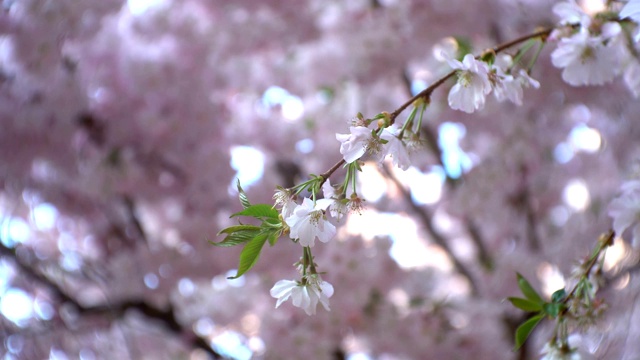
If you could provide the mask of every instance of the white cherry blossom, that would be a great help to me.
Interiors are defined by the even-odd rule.
[[[497,56],[489,74],[489,78],[492,85],[494,95],[498,101],[503,101],[507,99],[518,105],[522,105],[523,91],[523,87],[533,86],[535,88],[539,88],[539,82],[529,76],[525,70],[521,69],[514,75],[510,73],[513,63],[512,57],[505,54]]]
[[[559,343],[553,342],[547,343],[543,348],[540,354],[543,355],[540,360],[581,360],[582,357],[576,348],[581,344],[581,338],[578,334],[573,334],[567,337],[568,348],[562,348]]]
[[[403,170],[407,170],[411,164],[411,163],[407,149],[405,145],[398,137],[401,129],[396,123],[382,130],[381,139],[388,141],[383,146],[383,150],[381,160],[382,160],[388,155],[392,157],[394,166],[397,166]]]
[[[613,228],[617,236],[621,236],[625,230],[633,226],[633,239],[632,243],[634,247],[640,246],[640,181],[632,181],[625,184],[622,188],[622,194],[611,202],[609,206],[609,214],[613,219]]]
[[[522,105],[523,93],[523,87],[530,87],[539,88],[540,85],[538,81],[530,77],[526,71],[521,69],[517,72],[517,76],[510,75],[502,75],[499,81],[495,83],[493,88],[495,97],[499,101],[509,100],[517,105]]]
[[[315,274],[306,277],[302,282],[289,280],[281,280],[276,283],[270,291],[271,296],[277,299],[276,308],[291,297],[293,305],[302,309],[309,315],[315,315],[317,304],[320,303],[328,311],[330,311],[329,304],[329,299],[333,294],[334,290],[331,284],[321,279],[319,275]]]
[[[325,199],[330,200],[331,202],[327,209],[333,217],[339,220],[342,218],[347,211],[346,201],[340,199],[341,195],[335,189],[331,184],[328,178],[327,181],[323,184],[322,188]]]
[[[350,130],[350,134],[336,134],[336,139],[341,142],[340,152],[343,156],[344,160],[348,163],[355,161],[364,155],[368,151],[376,151],[379,147],[379,141],[373,137],[372,130],[366,127],[360,126],[353,126],[349,128]]]
[[[315,206],[312,200],[308,198],[304,198],[303,203],[297,206],[293,211],[292,215],[284,220],[290,228],[290,237],[293,239],[299,239],[300,245],[313,247],[316,238],[325,243],[331,240],[336,235],[336,229],[334,225],[327,221],[326,217],[323,211],[331,204],[331,200],[325,199],[317,200]]]
[[[293,211],[298,204],[294,201],[293,195],[290,190],[280,188],[276,192],[273,197],[275,201],[275,205],[281,206],[281,210],[282,218],[285,219],[292,215]]]
[[[449,65],[454,69],[459,70],[457,73],[458,78],[457,82],[450,91],[448,97],[448,102],[450,107],[455,110],[459,110],[470,113],[483,108],[485,103],[485,97],[491,90],[491,84],[488,77],[489,68],[486,63],[475,59],[472,54],[466,54],[462,62],[455,59],[451,59],[447,60]]]
[[[636,23],[640,23],[640,0],[630,0],[622,9],[619,15],[620,19],[629,18]],[[636,42],[640,41],[640,29],[636,29],[636,33],[634,38]]]
[[[562,79],[573,86],[588,85],[601,85],[612,80],[621,70],[620,64],[624,48],[616,39],[621,30],[620,24],[610,22],[604,24],[602,28],[602,34],[598,36],[592,36],[587,29],[583,28],[578,32],[570,37],[561,39],[556,50],[555,49],[551,55],[553,65],[559,68],[563,68]]]
[[[574,1],[568,1],[564,2],[558,3],[552,9],[555,14],[561,18],[560,24],[566,25],[579,24],[584,28],[588,28],[591,22],[591,19],[589,15],[585,13],[583,9]]]

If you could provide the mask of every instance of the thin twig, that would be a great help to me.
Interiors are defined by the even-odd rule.
[[[338,162],[331,168],[327,171],[321,174],[320,176],[322,179],[321,184],[320,182],[319,187],[323,187],[322,186],[331,175],[339,168],[347,162],[343,159],[342,159]]]
[[[443,84],[456,74],[457,70],[453,70],[442,77],[425,89],[416,95],[412,97],[395,110],[390,113],[390,123],[393,124],[395,120],[403,111],[417,100],[421,98],[425,99],[429,99],[433,91]],[[553,28],[549,28],[532,33],[498,45],[491,49],[495,54],[501,52],[513,46],[528,40],[540,37],[544,38],[550,34]],[[341,166],[346,162],[341,159],[338,163],[324,173],[320,175],[323,179],[320,186]]]
[[[528,35],[525,35],[515,39],[496,46],[492,49],[496,54],[507,49],[513,46],[528,40],[538,38],[538,37],[542,38],[546,38],[555,28],[548,28],[533,33]]]
[[[413,97],[403,104],[397,109],[390,114],[390,122],[394,123],[397,116],[401,113],[409,106],[414,103],[417,99],[422,98],[430,98],[431,93],[437,88],[450,78],[456,74],[457,70],[453,70],[419,93]]]
[[[143,300],[136,299],[126,300],[116,303],[105,305],[85,306],[68,293],[58,284],[44,275],[33,265],[28,263],[19,256],[17,256],[17,249],[13,249],[6,246],[0,241],[0,256],[5,256],[11,258],[22,274],[48,289],[61,303],[69,303],[76,309],[80,315],[89,316],[95,315],[104,316],[111,316],[115,318],[122,318],[127,311],[132,309],[136,310],[148,318],[161,322],[169,330],[179,338],[187,342],[189,346],[203,350],[218,360],[224,358],[211,348],[206,340],[198,336],[188,327],[184,327],[179,323],[174,309],[171,305],[166,309],[161,309],[150,304]]]
[[[435,243],[445,251],[452,261],[455,268],[459,273],[467,279],[471,287],[472,296],[476,296],[480,293],[478,287],[472,276],[471,272],[458,258],[453,252],[448,243],[446,238],[433,226],[433,215],[426,209],[416,204],[413,200],[410,191],[406,189],[400,181],[395,177],[386,164],[384,163],[382,167],[387,177],[393,181],[400,191],[408,205],[409,205],[421,222]]]
[[[488,270],[492,270],[494,265],[493,260],[486,247],[479,228],[471,219],[467,218],[465,221],[467,230],[472,241],[476,247],[478,254],[478,261],[484,268]]]
[[[426,99],[430,98],[432,92],[450,78],[454,76],[457,70],[453,70],[413,97],[403,104],[397,109],[391,113],[391,124],[396,120],[394,119],[416,100],[422,98]],[[554,28],[549,28],[526,35],[525,35],[513,40],[498,45],[491,49],[495,54],[501,52],[513,46],[528,40],[540,37],[545,37],[549,35]],[[479,56],[475,57],[479,59]]]
[[[615,237],[615,233],[613,230],[609,230],[608,233],[601,235],[598,241],[598,250],[595,254],[591,253],[591,258],[587,266],[583,272],[584,276],[588,276],[595,265],[598,261],[602,251],[612,244]],[[571,299],[573,295],[577,290],[580,284],[576,284],[572,289],[566,296],[563,301],[563,303],[567,303]]]

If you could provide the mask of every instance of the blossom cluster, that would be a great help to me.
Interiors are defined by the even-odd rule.
[[[282,221],[288,226],[290,238],[306,248],[301,265],[302,281],[281,280],[272,288],[271,295],[278,298],[277,307],[292,296],[294,306],[303,308],[307,314],[314,314],[318,299],[328,311],[328,299],[333,293],[333,287],[330,292],[322,290],[332,285],[320,280],[308,281],[309,276],[319,279],[312,256],[306,257],[314,246],[316,238],[325,244],[335,237],[337,230],[334,224],[328,220],[327,213],[339,222],[347,212],[360,212],[364,202],[357,194],[355,173],[359,168],[358,160],[368,153],[381,162],[390,155],[393,164],[404,170],[411,166],[408,148],[416,145],[411,142],[418,137],[408,125],[412,125],[413,116],[401,128],[396,124],[390,124],[390,114],[383,113],[372,119],[365,119],[359,114],[352,122],[349,134],[336,134],[336,138],[340,143],[340,152],[348,170],[343,184],[337,187],[332,185],[329,178],[318,177],[291,189],[278,189],[274,195],[275,205],[280,208]],[[294,199],[303,189],[309,189],[312,193],[312,197],[305,197],[299,205]],[[323,199],[316,199],[317,186],[322,183]],[[376,118],[378,127],[374,130],[370,127]]]
[[[336,236],[337,230],[327,215],[338,221],[347,213],[361,209],[362,200],[357,196],[354,173],[360,169],[362,158],[369,157],[380,163],[390,157],[394,166],[406,171],[411,165],[410,153],[420,142],[420,127],[423,114],[430,100],[430,92],[419,94],[393,113],[383,112],[368,120],[360,114],[351,122],[348,133],[338,133],[334,136],[340,144],[341,163],[348,170],[344,182],[338,187],[333,187],[328,179],[337,167],[320,176],[292,188],[278,190],[274,197],[285,231],[292,240],[303,247],[303,255],[297,266],[301,276],[299,280],[279,280],[271,290],[271,296],[277,299],[276,307],[291,298],[294,306],[301,308],[309,315],[315,314],[318,303],[329,311],[329,298],[334,294],[333,286],[320,278],[311,252],[316,239],[326,244]],[[557,27],[529,38],[540,42],[540,51],[545,43],[558,43],[551,55],[552,65],[562,69],[562,80],[573,86],[605,84],[621,74],[634,94],[640,93],[640,64],[635,43],[626,41],[631,30],[635,29],[634,41],[640,40],[640,32],[635,24],[640,20],[640,0],[627,2],[618,14],[616,5],[608,4],[608,10],[593,14],[588,13],[574,1],[565,1],[554,6],[554,13],[561,18]],[[537,53],[528,67],[522,67],[523,54],[532,46],[523,45],[516,53],[506,54],[500,46],[476,56],[469,53],[457,54],[457,58],[443,52],[442,56],[452,71],[436,87],[441,86],[448,78],[454,78],[455,82],[448,92],[448,104],[451,109],[471,113],[484,108],[487,97],[491,92],[498,101],[508,101],[522,106],[525,87],[540,88],[540,83],[529,75],[537,59]],[[595,298],[599,283],[592,275],[592,270],[603,249],[611,244],[601,244],[596,254],[585,261],[576,273],[577,285],[568,295],[560,289],[549,304],[538,296],[539,302],[546,306],[541,313],[557,319],[562,324],[569,318],[594,320],[603,308]],[[623,195],[611,204],[610,214],[614,219],[614,230],[620,235],[629,227],[634,226],[634,242],[640,241],[640,181],[625,186]],[[567,329],[550,341],[542,352],[545,359],[578,358],[577,348],[569,346]],[[395,122],[397,117],[411,103],[414,109],[402,125]],[[312,195],[296,202],[298,195],[306,188]],[[317,198],[321,186],[324,198]],[[622,22],[629,17],[633,22]],[[542,314],[537,321],[543,320]]]
[[[627,3],[621,10],[619,14],[609,13],[606,9],[595,14],[588,14],[574,1],[563,2],[555,5],[553,9],[554,13],[560,17],[560,27],[551,34],[550,39],[558,42],[557,48],[552,52],[551,57],[553,65],[562,69],[562,79],[573,86],[590,85],[601,85],[611,81],[620,74],[624,74],[624,79],[626,84],[636,97],[640,92],[640,64],[637,55],[637,45],[626,40],[631,28],[623,26],[618,22],[622,19],[629,18],[637,23],[640,19],[639,2],[634,0]],[[636,28],[635,42],[640,41],[640,34]]]
[[[341,143],[340,147],[340,151],[346,163],[351,163],[361,158],[366,154],[371,154],[381,162],[389,155],[393,160],[393,164],[404,170],[409,169],[410,163],[409,152],[406,145],[402,139],[404,131],[397,124],[393,124],[389,126],[376,129],[370,129],[366,122],[358,126],[350,126],[350,134],[336,134],[336,139]]]
[[[327,212],[338,221],[349,211],[359,211],[362,205],[362,201],[355,192],[346,190],[338,191],[332,186],[330,180],[326,179],[322,187],[324,198],[317,200],[314,191],[312,198],[305,197],[299,205],[295,200],[296,195],[291,189],[280,189],[274,194],[275,205],[280,207],[281,218],[288,227],[290,238],[304,247],[304,254],[301,261],[296,264],[300,271],[302,277],[301,281],[291,280],[279,280],[271,290],[271,295],[278,299],[276,308],[291,297],[294,306],[302,308],[309,315],[315,314],[317,304],[321,303],[325,309],[329,311],[329,299],[333,293],[332,285],[322,280],[315,268],[311,251],[317,239],[325,244],[334,238],[337,231],[335,225],[328,220]],[[349,199],[344,198],[344,193],[350,193]]]
[[[637,84],[640,91],[640,78],[636,79],[634,73],[640,75],[640,63],[633,59],[623,40],[623,29],[617,16],[588,15],[575,1],[567,1],[555,5],[553,11],[561,19],[557,28],[550,34],[549,39],[559,43],[551,55],[552,63],[563,70],[562,79],[573,86],[604,84],[622,72],[627,70],[627,84]],[[521,54],[515,55],[488,51],[477,57],[467,52],[461,59],[452,58],[452,54],[441,53],[456,79],[448,94],[448,104],[452,109],[470,113],[484,108],[487,94],[493,93],[498,101],[508,100],[517,105],[521,105],[523,101],[523,89],[528,87],[539,88],[541,84],[529,75],[531,67],[527,70],[521,67]],[[397,114],[381,113],[372,119],[366,119],[360,114],[352,121],[347,134],[337,132],[336,137],[340,144],[340,150],[345,166],[355,165],[357,170],[359,160],[368,155],[380,162],[391,156],[393,164],[405,171],[411,166],[410,152],[419,142],[419,131],[422,115],[419,122],[415,117],[419,107],[425,110],[430,97],[417,95],[414,110],[402,126],[395,122]],[[333,187],[328,179],[320,178],[325,198],[317,200],[315,192],[298,204],[293,200],[305,186],[298,187],[296,191],[281,189],[275,194],[276,205],[280,207],[283,222],[289,227],[289,237],[304,247],[313,248],[316,238],[326,244],[336,235],[336,227],[327,218],[327,212],[338,221],[349,210],[359,209],[361,202],[356,194],[355,185],[349,186],[356,174],[349,172],[339,192]],[[278,298],[278,305],[293,295],[294,305],[304,308],[307,313],[315,312],[317,301],[313,301],[316,292],[297,290],[298,287],[320,290],[319,286],[309,285],[306,281],[308,262],[303,267],[302,281],[281,280],[271,293]],[[616,230],[621,233],[636,218],[630,198],[625,197],[612,205],[612,214],[615,218]],[[626,4],[620,14],[620,18],[630,17],[635,21],[640,19],[640,7],[636,0]],[[276,291],[283,287],[289,291]],[[317,275],[312,265],[312,275]]]
[[[505,54],[496,57],[492,65],[477,59],[472,54],[466,54],[462,61],[451,59],[447,60],[450,67],[456,71],[457,81],[450,91],[448,97],[449,106],[453,109],[471,113],[484,107],[486,95],[493,91],[496,98],[500,101],[507,99],[518,105],[522,105],[523,87],[530,87],[539,88],[539,82],[529,76],[525,70],[512,71],[513,67],[513,60],[511,56]]]

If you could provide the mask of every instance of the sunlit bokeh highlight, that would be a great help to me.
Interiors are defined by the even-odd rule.
[[[563,191],[563,199],[566,204],[575,211],[583,211],[587,208],[590,203],[590,196],[589,191],[586,184],[584,180],[578,179],[573,179],[566,185]]]

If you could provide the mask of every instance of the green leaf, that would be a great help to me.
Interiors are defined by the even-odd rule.
[[[256,231],[260,230],[260,227],[253,225],[248,225],[243,224],[239,225],[231,226],[220,231],[217,235],[225,234],[229,234],[237,232],[244,231],[252,230]]]
[[[543,307],[543,312],[553,318],[557,318],[560,312],[564,310],[565,309],[565,305],[561,303],[545,303]]]
[[[542,311],[542,305],[527,299],[513,297],[509,297],[508,299],[512,304],[514,307],[518,308],[527,312],[537,312]]]
[[[357,171],[362,172],[362,169],[360,163],[357,161],[353,162],[354,165],[353,166]]]
[[[565,300],[566,295],[566,291],[563,289],[559,289],[553,293],[551,297],[552,303],[560,303]]]
[[[490,51],[491,52],[486,52],[481,56],[480,60],[485,62],[491,65],[495,62],[496,55],[495,53]]]
[[[281,219],[280,221],[280,218],[273,219],[275,218],[266,218],[262,225],[263,228],[268,228],[275,229],[277,230],[282,229],[283,225]]]
[[[544,315],[540,314],[532,317],[523,323],[517,328],[515,336],[515,352],[522,346],[529,336],[533,330],[544,317]]]
[[[251,203],[250,203],[246,194],[240,184],[240,180],[238,178],[237,181],[237,187],[239,194],[239,199],[242,206],[245,209],[251,206]]]
[[[237,231],[230,234],[221,242],[217,242],[209,241],[209,243],[215,246],[222,247],[229,247],[239,245],[251,240],[257,236],[259,232],[258,230],[247,230],[245,231]]]
[[[268,241],[270,245],[270,246],[274,246],[277,242],[281,234],[279,231],[274,231],[268,235]]]
[[[457,60],[462,61],[465,55],[472,52],[472,45],[470,39],[463,37],[455,37],[455,40],[457,44],[457,50],[456,55],[455,55]]]
[[[237,274],[232,277],[228,277],[228,279],[235,279],[241,276],[249,270],[254,266],[258,259],[263,246],[267,239],[268,233],[260,233],[254,238],[246,244],[240,255],[240,259]]]
[[[279,215],[278,211],[274,209],[271,205],[265,204],[257,204],[255,205],[251,205],[243,210],[232,215],[230,217],[243,216],[248,216],[258,218],[264,218],[262,217],[278,219]]]
[[[539,304],[543,304],[544,300],[540,296],[533,288],[530,284],[521,274],[517,273],[518,285],[520,289],[523,294],[527,299]]]

